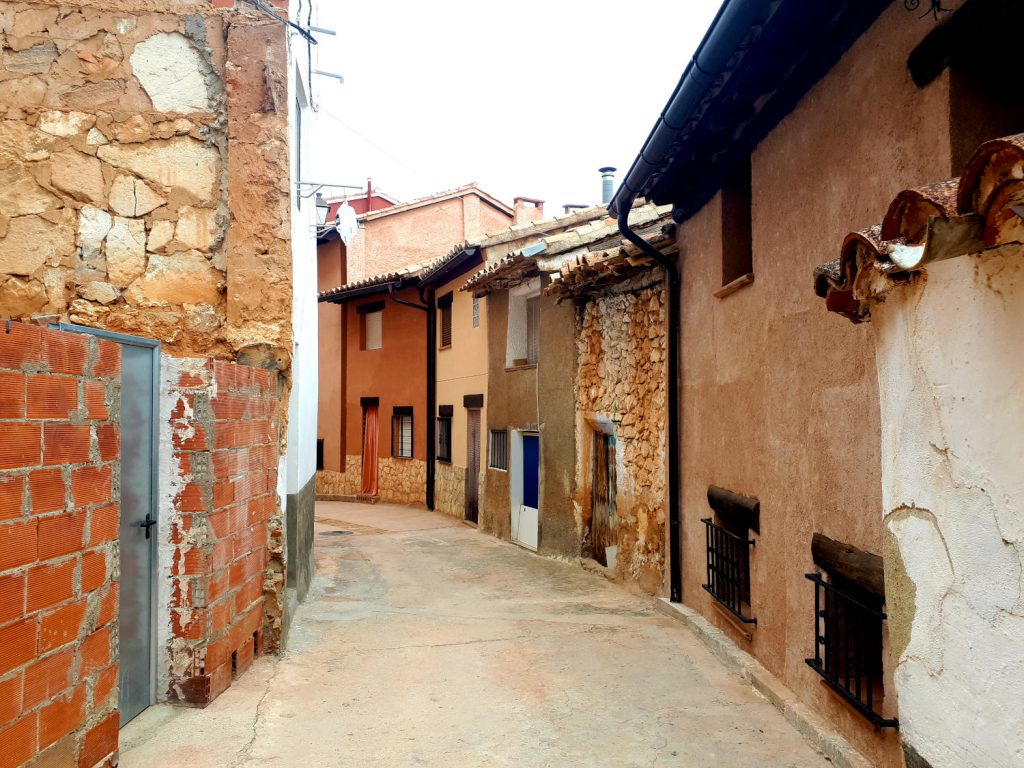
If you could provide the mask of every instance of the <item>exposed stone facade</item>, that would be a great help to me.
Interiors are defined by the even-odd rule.
[[[590,546],[593,432],[598,425],[612,429],[616,439],[617,498],[616,502],[618,554],[615,562],[618,575],[654,595],[661,591],[665,560],[667,440],[666,359],[666,307],[660,269],[645,277],[590,300],[577,309],[577,341],[579,360],[576,384],[576,433],[578,449],[575,471],[575,502],[577,523],[585,551]]]
[[[435,462],[435,509],[445,514],[462,519],[465,515],[466,505],[466,486],[468,470],[453,464],[444,462]]]
[[[219,12],[200,5],[160,11],[131,9],[123,3],[69,3],[3,3],[0,9],[0,249],[0,317],[48,316],[160,340],[173,355],[276,357],[285,368],[290,346],[291,291],[279,288],[290,284],[287,124],[288,104],[281,75],[286,65],[285,35],[281,25],[261,16]]]
[[[318,497],[354,496],[361,492],[361,472],[362,466],[361,455],[347,455],[345,463],[345,472],[326,470],[319,470],[316,475],[316,493]]]
[[[424,505],[424,491],[426,479],[426,462],[416,459],[381,458],[378,465],[380,492],[379,497],[381,501],[392,503],[415,505]]]
[[[424,491],[426,476],[426,463],[417,459],[399,459],[386,457],[379,459],[378,469],[379,475],[379,489],[378,500],[389,503],[420,505],[424,503]],[[316,494],[320,497],[355,497],[362,493],[362,457],[358,455],[346,455],[345,472],[322,470],[316,473]]]

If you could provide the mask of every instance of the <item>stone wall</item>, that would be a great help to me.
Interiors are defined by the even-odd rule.
[[[40,755],[31,765],[109,766],[117,763],[119,642],[118,605],[119,541],[119,455],[120,347],[94,338],[14,324],[0,338],[0,521],[0,765],[19,766]]]
[[[166,680],[161,676],[162,696],[186,704],[205,705],[214,699],[248,668],[255,654],[280,647],[284,593],[283,547],[280,502],[275,490],[277,485],[278,404],[276,375],[270,371],[207,359],[168,361],[175,384],[162,397],[162,412],[169,411],[168,425],[174,452],[175,476],[165,479],[161,492],[174,498],[167,511],[170,561],[163,576],[169,589]]]
[[[426,466],[425,462],[417,459],[398,459],[390,457],[381,457],[379,461],[379,501],[400,504],[422,505],[425,501]],[[316,473],[316,493],[318,497],[334,497],[338,496],[353,497],[361,494],[362,482],[362,457],[358,455],[346,455],[345,472],[321,470]]]
[[[379,499],[384,502],[413,505],[425,504],[426,462],[416,459],[402,459],[387,457],[379,459]]]
[[[466,486],[468,470],[453,464],[444,462],[435,462],[435,509],[440,512],[461,519],[465,518],[466,506]]]
[[[667,506],[666,475],[667,404],[665,384],[666,372],[666,312],[664,292],[659,269],[636,283],[627,284],[603,296],[589,300],[577,309],[577,342],[579,361],[576,384],[576,433],[578,449],[575,470],[575,503],[577,523],[585,551],[590,545],[592,456],[593,435],[596,428],[612,429],[616,440],[618,547],[616,569],[619,576],[653,595],[661,592],[664,576]]]
[[[0,3],[0,317],[47,316],[160,340],[173,355],[270,357],[287,366],[291,313],[285,32],[281,25],[262,16],[198,5],[143,11],[121,2]]]
[[[346,468],[344,472],[329,470],[319,470],[316,474],[316,497],[356,496],[361,491],[361,456],[354,456],[348,455],[346,459]]]

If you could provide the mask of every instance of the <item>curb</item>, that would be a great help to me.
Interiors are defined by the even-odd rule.
[[[811,746],[841,768],[872,768],[872,764],[861,755],[848,741],[832,729],[824,720],[796,698],[792,691],[751,656],[737,647],[728,636],[695,611],[685,606],[671,602],[666,598],[654,598],[655,606],[659,612],[681,623],[694,633],[727,668],[748,683],[766,698],[805,739]]]

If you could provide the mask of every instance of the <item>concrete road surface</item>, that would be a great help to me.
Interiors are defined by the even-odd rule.
[[[121,768],[376,767],[430,766],[435,768],[576,766],[817,767],[831,764],[810,748],[767,701],[727,670],[687,629],[656,611],[648,598],[635,596],[575,563],[546,560],[439,514],[391,506],[330,502],[317,504],[317,574],[310,596],[294,617],[286,653],[280,658],[262,658],[205,711],[163,706],[152,707],[121,731]]]

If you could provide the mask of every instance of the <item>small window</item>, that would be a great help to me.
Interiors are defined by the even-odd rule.
[[[383,301],[358,306],[356,310],[360,317],[360,350],[374,350],[382,348],[382,320],[384,305]]]
[[[449,348],[452,344],[452,314],[453,292],[449,291],[437,299],[437,305],[439,312],[440,334],[439,345],[441,349]]]
[[[727,179],[721,190],[722,210],[722,286],[728,286],[753,274],[752,243],[752,204],[751,169],[749,157]]]
[[[539,316],[540,312],[539,297],[532,297],[526,301],[526,334],[527,364],[536,365],[538,361],[539,351]]]
[[[515,368],[537,364],[539,348],[540,316],[540,278],[535,278],[530,281],[510,290],[508,297],[508,309],[506,363],[506,368]]]
[[[489,468],[508,471],[508,434],[507,430],[491,430],[489,437],[489,449],[488,464]]]
[[[442,462],[451,463],[452,459],[452,416],[441,416],[437,418],[437,459]]]
[[[474,297],[472,301],[472,327],[477,328],[480,324],[480,297]]]
[[[413,407],[397,407],[393,409],[392,428],[392,456],[398,458],[413,458]]]
[[[757,625],[757,620],[751,616],[751,589],[750,566],[751,551],[755,543],[750,537],[750,530],[760,532],[759,511],[759,501],[716,486],[710,486],[707,493],[708,503],[715,515],[701,520],[706,525],[706,568],[707,582],[702,586],[716,601],[743,623]]]
[[[898,726],[898,721],[882,716],[882,701],[884,694],[883,659],[884,585],[882,557],[815,533],[812,539],[812,554],[815,565],[823,571],[805,575],[815,586],[815,639],[814,658],[807,658],[806,663],[848,703],[877,728]]]

